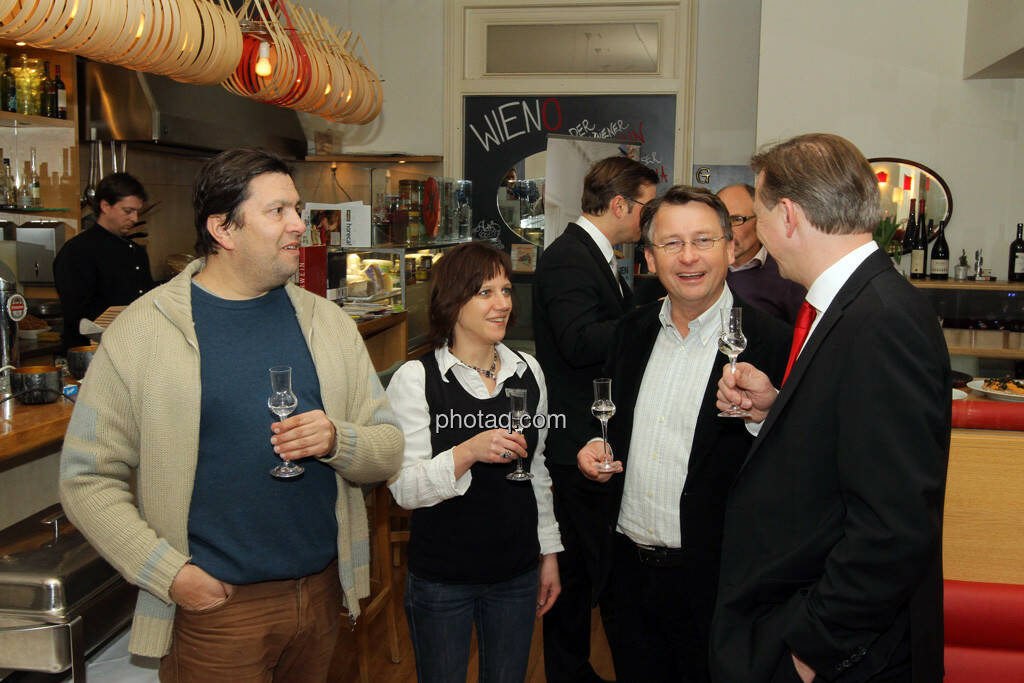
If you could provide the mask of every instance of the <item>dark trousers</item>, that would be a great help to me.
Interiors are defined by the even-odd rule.
[[[589,568],[596,563],[588,558],[595,558],[604,533],[599,510],[594,509],[593,498],[585,495],[581,488],[587,483],[575,465],[561,465],[548,462],[547,466],[553,482],[554,512],[559,525],[564,551],[558,554],[559,573],[562,591],[556,603],[543,619],[544,662],[546,679],[550,683],[574,683],[578,681],[594,681],[599,679],[589,662],[590,654],[592,597],[594,579]],[[606,632],[611,625],[605,617],[606,603],[603,594],[599,600]]]
[[[678,681],[682,683],[706,683],[710,681],[708,666],[709,646],[710,612],[707,601],[707,587],[701,586],[695,562],[684,555],[679,559],[681,566],[652,566],[641,561],[636,545],[623,534],[615,533],[613,542],[611,571],[608,582],[615,587],[610,596],[616,626],[609,639],[618,681],[625,683],[657,681]]]
[[[425,580],[408,573],[405,606],[416,662],[417,678],[420,683],[453,683],[466,681],[473,627],[476,626],[479,657],[479,682],[484,683],[519,683],[526,678],[535,617],[539,574],[536,568],[501,583],[483,584],[444,584]]]

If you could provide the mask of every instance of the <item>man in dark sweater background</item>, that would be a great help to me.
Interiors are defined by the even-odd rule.
[[[731,290],[742,299],[758,309],[784,321],[791,326],[795,323],[797,313],[806,293],[804,287],[781,276],[776,262],[761,243],[756,232],[757,221],[753,211],[754,188],[749,185],[730,185],[718,191],[718,195],[729,211],[734,237],[735,261],[729,268],[727,282]]]

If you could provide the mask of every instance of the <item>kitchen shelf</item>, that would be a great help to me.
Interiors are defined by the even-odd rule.
[[[443,161],[443,157],[438,155],[404,155],[400,154],[390,155],[379,155],[344,154],[340,155],[317,155],[304,157],[304,161],[311,162],[365,163],[438,163]]]
[[[970,291],[999,291],[1003,292],[1018,291],[1024,292],[1024,282],[996,281],[965,281],[949,280],[945,281],[935,280],[908,280],[909,283],[918,288],[923,289],[957,290]]]
[[[68,119],[59,119],[35,115],[22,114],[14,112],[0,111],[0,127],[32,126],[56,128],[75,128],[75,121]]]
[[[7,208],[0,207],[0,212],[33,214],[59,212],[68,212],[72,209],[67,208],[55,207],[23,208],[15,207]]]

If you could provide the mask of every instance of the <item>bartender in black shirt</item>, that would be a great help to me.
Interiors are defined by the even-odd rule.
[[[89,343],[79,332],[79,321],[83,318],[93,320],[110,306],[127,305],[153,287],[148,257],[145,248],[128,239],[134,232],[147,195],[141,183],[130,174],[114,173],[103,178],[96,189],[94,224],[66,243],[57,254],[54,263],[54,277],[64,316],[62,340],[65,349]]]

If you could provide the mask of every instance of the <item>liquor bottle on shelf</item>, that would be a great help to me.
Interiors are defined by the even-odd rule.
[[[916,199],[910,199],[910,211],[905,224],[904,234],[902,240],[902,252],[906,254],[911,252],[916,240],[916,230],[917,226],[916,211]]]
[[[17,207],[17,191],[11,171],[10,162],[10,158],[3,158],[3,175],[0,181],[0,208],[8,209]]]
[[[946,221],[940,221],[937,235],[931,251],[931,264],[930,279],[937,280],[947,280],[949,273],[949,248],[944,234],[946,225]],[[929,221],[930,226],[933,221]]]
[[[33,146],[31,149],[31,156],[30,175],[28,180],[29,190],[31,198],[31,208],[40,208],[42,205],[41,201],[39,176],[37,171],[36,154],[36,150]]]
[[[1024,223],[1018,223],[1016,230],[1016,239],[1010,244],[1009,255],[1008,280],[1012,281],[1024,281]]]
[[[5,53],[0,53],[0,110],[7,111],[12,111],[9,107],[8,92],[13,89],[14,77],[9,67],[8,57]]]
[[[52,118],[57,118],[56,107],[56,92],[54,87],[54,83],[50,78],[48,61],[44,61],[42,77],[40,83],[40,115]]]
[[[6,78],[4,88],[0,93],[0,104],[4,111],[17,112],[17,84],[16,77],[12,69],[11,57],[7,56],[3,73]]]
[[[56,117],[60,119],[67,119],[67,94],[66,87],[61,77],[61,65],[55,65],[55,77],[53,82],[56,99]]]
[[[911,245],[911,264],[910,277],[913,279],[925,279],[927,270],[927,246],[928,238],[927,225],[925,224],[924,205],[923,199],[921,202],[921,212],[918,217],[917,226],[914,235],[914,239]]]

